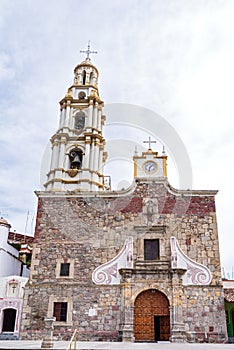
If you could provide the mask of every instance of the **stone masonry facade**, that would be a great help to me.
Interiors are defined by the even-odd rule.
[[[25,289],[25,296],[20,337],[24,339],[42,339],[44,335],[44,317],[53,317],[53,302],[66,302],[68,306],[66,322],[55,321],[54,326],[54,337],[58,340],[68,340],[77,327],[79,340],[134,341],[134,307],[137,296],[144,291],[151,289],[160,291],[167,297],[170,307],[170,341],[207,342],[225,342],[227,337],[223,296],[215,206],[215,191],[179,191],[171,188],[167,181],[137,181],[133,187],[127,190],[118,192],[89,193],[75,192],[54,193],[38,192],[38,208],[30,279]],[[114,258],[120,251],[128,237],[133,237],[133,268],[124,268],[120,270],[121,280],[119,284],[111,285],[97,285],[92,282],[92,273],[97,267]],[[212,279],[208,285],[183,285],[182,278],[185,272],[183,269],[172,269],[171,264],[171,253],[170,240],[172,236],[176,238],[183,252],[191,259],[207,267],[211,273]],[[159,239],[160,258],[156,261],[144,261],[144,239]],[[70,276],[59,276],[57,272],[60,262],[70,262]],[[149,211],[147,205],[149,199],[153,204],[153,209]]]

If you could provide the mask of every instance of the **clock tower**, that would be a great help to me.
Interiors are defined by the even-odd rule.
[[[148,150],[146,152],[142,152],[142,153],[139,157],[137,153],[136,152],[133,158],[134,162],[134,177],[144,179],[144,180],[149,179],[153,180],[154,179],[158,179],[167,178],[167,157],[164,150],[163,151],[161,156],[158,155],[158,152],[154,152],[152,149],[152,143],[156,143],[156,141],[152,141],[150,137],[149,136],[149,140],[143,142],[149,144]]]
[[[105,141],[102,131],[105,120],[105,117],[102,112],[104,104],[99,95],[98,86],[98,78],[99,74],[98,70],[93,64],[90,59],[90,53],[97,53],[94,51],[90,51],[90,42],[88,48],[85,52],[87,55],[86,59],[75,67],[74,72],[74,81],[64,98],[60,102],[60,117],[59,128],[55,134],[51,137],[51,160],[50,167],[44,187],[46,191],[94,191],[108,189],[108,184],[104,181],[103,168],[107,155],[104,151]]]

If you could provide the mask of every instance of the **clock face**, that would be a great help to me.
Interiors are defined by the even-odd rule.
[[[158,166],[157,163],[156,163],[153,161],[148,161],[144,163],[143,166],[144,171],[148,173],[153,173],[157,171],[158,170]]]

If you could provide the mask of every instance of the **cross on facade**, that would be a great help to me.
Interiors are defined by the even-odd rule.
[[[88,49],[86,50],[80,50],[80,53],[86,53],[87,55],[86,59],[89,60],[90,60],[89,56],[92,52],[93,53],[97,54],[99,52],[95,51],[91,51],[90,48],[90,39],[88,42]]]
[[[150,136],[149,135],[149,140],[147,141],[143,141],[143,143],[148,143],[149,144],[149,148],[151,151],[151,145],[152,143],[156,143],[156,141],[152,141]]]
[[[14,282],[13,284],[12,282],[11,287],[13,291],[13,294],[15,294],[15,290],[17,287],[17,286]]]

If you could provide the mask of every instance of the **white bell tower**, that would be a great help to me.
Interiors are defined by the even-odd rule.
[[[102,110],[104,105],[103,101],[100,99],[98,89],[98,78],[99,74],[97,69],[92,63],[89,57],[90,53],[97,53],[94,51],[90,51],[90,42],[86,51],[81,51],[87,54],[86,59],[75,67],[74,72],[74,83],[68,90],[67,94],[60,102],[60,121],[58,131],[52,136],[51,141],[52,152],[50,169],[47,175],[47,180],[44,186],[46,191],[95,191],[108,189],[108,185],[104,184],[103,168],[107,155],[104,151],[105,141],[102,131],[105,120]]]

